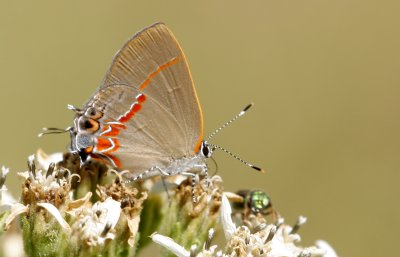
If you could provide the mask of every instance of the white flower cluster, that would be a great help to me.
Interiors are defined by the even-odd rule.
[[[70,183],[71,178],[78,175],[72,175],[68,174],[68,176],[61,177],[57,176],[57,172],[54,172],[54,167],[51,169],[49,165],[45,168],[39,160],[40,169],[35,170],[34,172],[30,171],[20,172],[17,174],[25,180],[30,179],[30,188],[39,188],[46,193],[52,191],[50,190],[55,190],[59,189],[66,184]],[[34,157],[32,154],[29,158],[29,162],[32,163],[34,162]],[[64,171],[70,173],[67,169]]]
[[[90,199],[93,193],[89,192],[82,198],[74,201],[71,198],[66,211],[73,219],[72,226],[64,219],[62,212],[53,204],[49,202],[39,202],[36,204],[44,209],[53,216],[67,234],[78,233],[81,240],[92,246],[101,245],[108,239],[114,239],[115,235],[112,232],[118,221],[121,213],[121,203],[108,197],[105,201],[91,204]],[[28,180],[32,191],[36,188],[40,189],[40,195],[50,194],[52,191],[61,189],[64,185],[68,187],[71,182],[72,177],[77,176],[76,174],[70,175],[69,170],[64,170],[69,174],[60,177],[58,172],[51,168],[52,163],[60,158],[59,154],[47,156],[39,151],[37,157],[40,169],[32,168],[35,172],[29,171],[18,173],[23,179]],[[19,203],[15,201],[2,201],[0,205],[0,211],[9,210],[10,214],[5,223],[7,229],[13,220],[19,215],[28,212],[30,206]],[[3,177],[8,173],[8,169],[3,167],[1,175]],[[34,157],[30,155],[29,164],[34,165]],[[2,193],[6,190],[4,186],[0,188]]]
[[[93,246],[102,245],[106,240],[115,238],[115,235],[112,231],[115,227],[119,219],[121,212],[121,206],[120,202],[116,201],[111,198],[107,198],[104,202],[97,202],[89,209],[86,205],[82,208],[77,208],[72,211],[68,212],[78,220],[72,225],[74,231],[78,232],[81,240],[87,243],[87,245]]]
[[[238,257],[240,256],[255,257],[318,257],[316,256],[327,257],[338,257],[333,249],[324,241],[317,241],[316,246],[304,248],[296,244],[300,241],[300,237],[291,226],[284,224],[282,220],[276,224],[266,224],[262,223],[252,230],[246,226],[241,226],[237,227],[233,222],[231,216],[232,211],[228,200],[226,196],[222,196],[222,203],[220,215],[226,241],[227,242],[223,250],[217,250],[217,245],[210,246],[208,241],[198,253],[193,246],[190,251],[177,244],[170,238],[157,234],[152,235],[153,241],[161,245],[169,250],[177,256],[182,257],[190,257],[194,256],[201,257],[210,257],[214,256],[223,257]],[[300,225],[305,222],[305,218],[300,217],[298,224]]]

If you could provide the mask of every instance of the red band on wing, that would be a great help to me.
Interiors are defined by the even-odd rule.
[[[134,103],[131,107],[131,109],[123,116],[118,119],[119,122],[126,122],[130,120],[135,114],[137,112],[141,109],[141,104],[137,103]]]
[[[97,143],[96,147],[98,152],[102,152],[100,153],[105,156],[110,160],[108,160],[111,164],[112,165],[118,168],[122,167],[121,166],[121,162],[118,158],[111,154],[111,153],[116,151],[120,148],[119,141],[115,138],[108,138],[98,137],[97,139]],[[116,124],[112,124],[110,125],[114,125]]]
[[[118,158],[111,154],[104,154],[108,159],[107,161],[113,166],[118,167],[116,168],[121,168],[121,162]],[[101,160],[105,159],[103,158],[97,158],[95,159]]]
[[[142,90],[147,87],[150,82],[158,73],[172,65],[176,64],[179,60],[179,56],[172,59],[166,63],[162,65],[160,65],[157,69],[149,75],[147,79],[143,82],[139,88],[141,90]]]
[[[97,143],[96,148],[98,152],[106,152],[108,153],[116,151],[119,147],[119,143],[117,139],[115,138],[108,138],[98,137],[97,139]]]
[[[114,163],[117,168],[121,168],[121,162],[118,158],[113,155],[109,154],[106,154],[106,156],[110,158]]]
[[[146,98],[146,96],[144,94],[140,94],[136,97],[138,102],[141,103],[145,102]]]
[[[108,138],[104,138],[100,137],[98,138],[97,139],[97,143],[96,147],[98,152],[104,151],[108,149],[113,146],[111,142]]]
[[[120,122],[126,122],[130,120],[135,114],[136,112],[140,111],[142,103],[146,102],[146,96],[143,94],[139,94],[136,98],[137,102],[133,103],[133,104],[128,112],[127,112],[117,120]],[[147,87],[153,78],[159,73],[163,70],[175,64],[179,61],[179,57],[175,57],[166,63],[162,65],[159,66],[155,71],[150,74],[144,82],[140,85],[139,90],[142,90]]]
[[[105,127],[104,125],[102,137],[97,137],[97,146],[96,144],[97,151],[101,152],[107,157],[108,157],[110,162],[113,162],[114,165],[119,168],[121,167],[121,161],[110,153],[117,151],[120,146],[117,138],[111,138],[119,135],[121,129],[126,129],[126,126],[121,124],[109,124]],[[124,115],[119,117],[118,122],[124,123],[130,120],[137,112],[141,110],[143,104],[146,100],[146,96],[143,94],[139,94],[136,98],[137,102],[133,103],[128,111]],[[158,67],[155,71],[150,74],[144,82],[140,85],[139,90],[146,88],[154,77],[163,70],[175,64],[179,61],[179,56],[172,59],[166,63]],[[200,145],[197,147],[198,149]]]
[[[102,136],[107,137],[114,137],[118,135],[120,133],[120,129],[126,129],[126,126],[122,124],[110,124],[106,126],[104,126],[103,131],[104,134],[101,134]],[[109,132],[106,132],[107,131]]]

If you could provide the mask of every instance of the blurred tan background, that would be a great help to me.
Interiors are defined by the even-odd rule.
[[[164,21],[173,31],[183,47],[189,62],[204,112],[206,135],[252,101],[256,105],[246,116],[218,135],[214,142],[265,168],[269,172],[261,175],[219,152],[214,155],[220,167],[219,174],[224,177],[226,189],[259,188],[268,191],[276,207],[289,223],[294,223],[299,215],[308,216],[308,222],[302,229],[303,245],[311,244],[317,239],[325,239],[334,247],[340,256],[393,256],[398,240],[400,209],[398,204],[400,173],[399,155],[400,65],[399,2],[357,0],[327,1],[316,0],[302,1],[227,1],[117,1],[0,1],[0,86],[1,134],[0,163],[11,168],[7,186],[16,194],[19,189],[15,173],[26,169],[27,156],[40,147],[49,152],[65,150],[69,140],[67,135],[37,138],[38,133],[43,126],[67,127],[71,125],[73,113],[65,108],[67,104],[82,105],[99,84],[114,54],[133,33],[157,21]]]

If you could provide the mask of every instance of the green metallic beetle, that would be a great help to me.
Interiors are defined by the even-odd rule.
[[[250,214],[268,216],[266,215],[271,215],[273,220],[276,220],[279,216],[278,212],[273,208],[272,204],[271,199],[267,193],[261,190],[240,190],[234,195],[239,196],[231,199],[231,203],[232,202],[235,209],[239,210],[243,210],[243,218],[246,219]]]
[[[241,190],[236,193],[241,196],[242,196],[244,200],[242,204],[243,204],[242,208],[247,208],[251,210],[251,212],[255,214],[260,213],[264,215],[268,215],[270,213],[272,206],[271,200],[268,194],[265,192],[261,190]]]

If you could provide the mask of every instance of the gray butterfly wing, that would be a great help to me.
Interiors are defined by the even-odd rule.
[[[192,157],[198,152],[203,136],[203,122],[201,110],[185,57],[179,45],[173,35],[164,24],[158,23],[143,30],[130,39],[116,55],[99,89],[85,106],[96,106],[104,109],[101,132],[98,136],[98,145],[96,150],[113,160],[116,166],[129,170],[136,174],[155,166],[166,166],[171,160],[186,157]],[[114,143],[114,147],[109,149],[100,144],[106,139]]]

